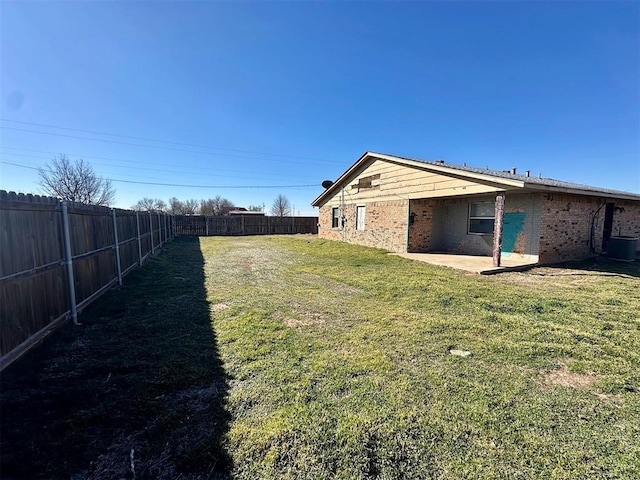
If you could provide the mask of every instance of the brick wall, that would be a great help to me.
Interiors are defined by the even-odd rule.
[[[518,236],[514,252],[532,255],[538,254],[541,264],[588,257],[591,253],[591,225],[594,220],[594,232],[593,240],[595,251],[601,253],[605,207],[599,208],[605,201],[615,203],[616,207],[622,207],[624,211],[616,210],[614,214],[612,236],[640,236],[640,201],[627,201],[569,194],[531,194],[527,195],[506,195],[506,213],[526,211],[527,215],[522,234]],[[346,219],[344,228],[331,229],[332,205],[328,203],[319,209],[319,237],[334,240],[381,248],[398,253],[409,252],[424,252],[443,249],[442,240],[438,240],[438,220],[434,221],[439,211],[461,202],[466,205],[467,199],[423,199],[410,201],[410,212],[415,214],[413,226],[408,227],[408,217],[409,201],[405,200],[348,204],[344,207]],[[366,205],[365,231],[356,230],[356,205]],[[465,243],[465,248],[443,250],[458,251],[470,254],[479,254]],[[446,221],[440,220],[444,229],[451,234],[450,229],[446,227]],[[539,250],[536,243],[539,231]],[[466,233],[466,222],[463,226]]]
[[[592,253],[591,245],[592,227],[593,221],[593,247],[597,253],[601,253],[605,209],[602,203],[609,202],[624,208],[624,212],[614,211],[612,235],[640,236],[640,202],[600,198],[596,197],[562,194],[544,194],[543,199],[543,205],[541,222],[540,249],[539,261],[543,263],[554,262],[589,257]]]
[[[434,220],[434,210],[437,200],[435,199],[419,199],[410,201],[410,213],[413,217],[413,224],[409,226],[408,247],[408,252],[428,252],[435,247],[433,246]]]
[[[320,208],[319,217],[320,226],[318,236],[322,238],[353,243],[366,246],[381,248],[398,253],[406,252],[407,232],[407,218],[408,200],[395,200],[394,201],[348,204],[344,206],[344,213],[346,220],[344,227],[332,228],[332,207],[337,205],[326,204]],[[356,206],[366,206],[365,230],[356,230]]]

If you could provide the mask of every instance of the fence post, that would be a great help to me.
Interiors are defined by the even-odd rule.
[[[136,211],[136,216],[137,236],[138,246],[139,260],[139,264],[141,267],[142,263],[142,252],[141,239],[140,230],[139,213],[140,212]]]
[[[63,233],[65,252],[65,261],[67,272],[67,276],[70,304],[70,313],[74,325],[78,325],[77,315],[77,311],[73,265],[69,227],[69,223],[67,203],[66,201],[61,201],[61,208],[63,228]]]
[[[152,213],[153,212],[149,211],[149,216],[150,232],[151,250],[152,256],[154,253],[154,244],[153,225]]]
[[[160,219],[160,214],[158,211],[157,214],[158,227],[159,237],[159,247],[162,247],[163,242],[162,241],[162,231]]]
[[[118,280],[118,284],[122,287],[122,276],[120,260],[120,254],[118,237],[117,228],[117,224],[116,213],[115,209],[112,209],[112,216],[114,235],[114,246],[116,258],[117,274]]]

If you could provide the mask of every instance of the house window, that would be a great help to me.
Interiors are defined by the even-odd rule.
[[[494,229],[495,211],[495,206],[493,202],[484,202],[480,203],[469,203],[469,211],[468,234],[475,234],[484,235],[493,234]]]
[[[332,210],[332,228],[338,228],[339,226],[339,208],[337,207],[333,207]]]
[[[365,223],[366,207],[362,206],[358,206],[357,209],[356,214],[357,212],[356,219],[356,229],[361,231],[365,230]]]

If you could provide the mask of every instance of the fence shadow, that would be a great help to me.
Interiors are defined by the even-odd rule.
[[[229,419],[224,407],[228,384],[219,355],[205,288],[204,263],[197,238],[183,237],[168,245],[164,253],[128,277],[124,287],[109,292],[89,307],[80,317],[81,326],[66,325],[43,344],[9,367],[2,373],[1,424],[1,470],[3,478],[108,478],[165,479],[182,477],[193,478],[228,478],[231,465],[222,445]]]

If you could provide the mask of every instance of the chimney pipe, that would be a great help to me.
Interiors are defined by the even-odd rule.
[[[526,177],[529,177],[530,175],[530,170],[526,170]]]
[[[515,175],[517,170],[516,166],[515,168],[514,166],[512,169],[512,174]]]

